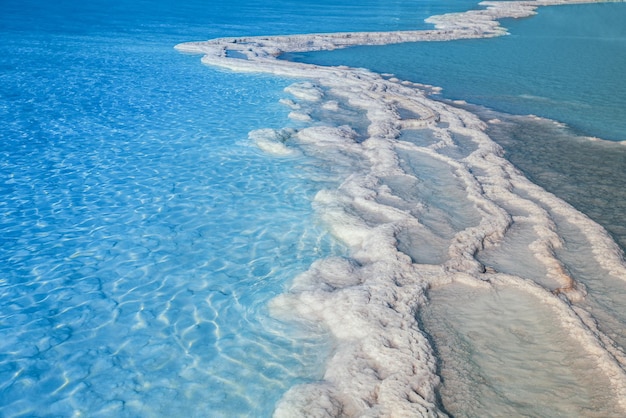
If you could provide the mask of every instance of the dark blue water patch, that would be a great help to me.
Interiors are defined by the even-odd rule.
[[[99,0],[84,2],[70,0],[51,3],[38,0],[5,0],[2,5],[3,14],[0,18],[1,26],[6,30],[22,32],[27,31],[81,35],[97,33],[124,33],[141,38],[158,34],[164,38],[175,37],[176,43],[225,36],[266,35],[323,32],[405,30],[428,27],[424,20],[431,15],[465,10],[476,6],[478,0],[461,0],[419,1],[395,0],[388,2],[367,0],[357,3],[344,0],[320,0],[304,3],[299,0],[276,0],[269,2],[260,2],[252,0],[222,1],[200,0],[140,0],[131,2],[120,0]]]
[[[613,140],[626,140],[626,85],[622,72],[626,65],[626,27],[622,24],[626,19],[626,5],[617,3],[606,4],[576,5],[541,8],[538,16],[520,20],[504,20],[503,25],[509,29],[511,35],[493,39],[414,43],[384,46],[359,47],[336,51],[301,54],[285,58],[323,65],[345,65],[368,68],[380,73],[393,73],[400,78],[443,87],[445,97],[465,100],[501,111],[516,114],[535,114],[565,122],[575,129],[586,134]]]

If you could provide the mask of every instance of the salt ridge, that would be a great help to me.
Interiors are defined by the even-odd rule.
[[[585,286],[570,275],[555,251],[563,245],[555,218],[558,214],[577,226],[592,249],[592,256],[606,273],[618,280],[626,280],[626,268],[621,251],[604,229],[558,198],[528,180],[502,156],[502,149],[485,134],[485,124],[471,113],[427,98],[428,89],[359,69],[319,66],[277,60],[282,53],[337,49],[350,46],[492,37],[506,34],[497,19],[529,17],[540,6],[580,3],[589,1],[554,1],[483,2],[484,9],[431,17],[427,21],[436,27],[431,30],[393,32],[320,34],[285,36],[225,38],[177,45],[179,51],[203,54],[202,62],[238,71],[261,72],[309,80],[287,89],[296,101],[285,101],[293,110],[295,119],[306,119],[297,101],[335,108],[338,102],[325,100],[325,91],[368,113],[367,140],[357,142],[355,132],[348,128],[312,126],[298,131],[256,131],[250,135],[262,148],[279,155],[292,155],[299,146],[336,149],[362,163],[333,190],[321,190],[313,203],[331,231],[351,249],[351,260],[334,258],[319,260],[306,272],[295,279],[291,289],[271,302],[274,315],[320,322],[330,330],[337,344],[321,382],[297,386],[288,391],[277,407],[275,416],[445,416],[437,400],[436,392],[439,381],[435,355],[415,316],[426,301],[426,289],[457,282],[479,287],[506,286],[522,289],[552,308],[564,328],[595,360],[596,366],[609,377],[617,402],[626,413],[626,358],[622,348],[599,328],[592,315],[579,304],[586,296]],[[416,176],[401,167],[398,151],[430,159],[445,166],[451,180],[461,186],[479,221],[455,232],[444,249],[445,263],[417,263],[397,248],[401,231],[427,231],[427,225],[408,208],[412,205],[389,187],[387,179],[414,181]],[[476,254],[500,244],[514,223],[531,224],[535,237],[527,251],[545,268],[547,284],[496,270],[479,262]],[[400,139],[403,131],[427,128],[438,140],[425,147]],[[457,135],[469,138],[475,149],[464,158],[453,158],[440,151],[458,146]],[[399,109],[409,110],[416,118],[400,118]]]

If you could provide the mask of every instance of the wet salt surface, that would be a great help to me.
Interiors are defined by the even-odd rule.
[[[555,313],[544,301],[521,290],[505,286],[484,287],[454,284],[429,291],[430,306],[421,313],[420,319],[433,339],[435,348],[441,360],[440,371],[442,378],[441,394],[445,411],[456,417],[487,416],[577,416],[596,417],[621,416],[614,395],[603,390],[609,383],[605,375],[595,367],[593,356],[584,354],[578,342],[571,338],[555,317]]]
[[[415,389],[415,393],[455,416],[472,416],[482,410],[496,411],[494,415],[549,412],[557,414],[619,416],[619,396],[607,388],[623,388],[621,373],[623,320],[613,304],[619,305],[625,284],[619,250],[598,227],[572,208],[526,180],[496,154],[489,157],[486,137],[471,136],[468,121],[461,128],[451,115],[460,111],[451,110],[430,133],[407,131],[400,136],[391,160],[380,158],[368,160],[370,138],[360,144],[354,132],[342,126],[304,126],[284,143],[299,148],[323,162],[332,159],[337,175],[343,175],[338,192],[319,192],[316,201],[335,235],[351,246],[357,264],[343,266],[333,261],[322,262],[296,280],[291,291],[272,302],[277,316],[297,312],[308,321],[317,318],[328,326],[339,344],[321,384],[293,388],[280,405],[279,414],[289,415],[313,404],[331,416],[346,408],[352,416],[368,409],[353,403],[362,395],[366,404],[373,403],[371,391],[380,391],[391,372],[397,378],[399,371],[385,371],[408,351],[419,361],[412,368],[437,369],[444,382],[440,388],[441,404],[427,396],[425,388]],[[400,329],[420,327],[433,338],[434,357],[418,353],[428,349],[429,343],[417,336],[399,337],[403,334],[389,324],[399,312],[398,301],[408,300],[417,310],[417,324],[406,316]],[[308,101],[323,103],[326,92],[315,84],[304,83],[288,89]],[[398,399],[381,401],[369,408],[377,413],[409,409]],[[483,265],[474,265],[463,248],[479,236],[488,236],[472,256]],[[437,382],[437,376],[419,377],[408,373],[409,388],[421,381]],[[374,370],[373,382],[353,383],[366,370]],[[415,339],[420,350],[399,345],[397,339]],[[610,295],[611,303],[596,301],[596,295]],[[335,399],[327,406],[318,405],[319,397]],[[445,319],[462,306],[459,320]],[[472,168],[474,177],[461,174],[466,164]],[[428,303],[423,299],[426,286],[431,286]],[[479,181],[483,190],[475,195],[474,182]],[[382,341],[380,353],[371,339]],[[600,281],[615,287],[598,289]],[[596,327],[588,314],[602,321]],[[461,155],[461,164],[449,155]],[[367,336],[353,334],[368,329]],[[388,306],[379,313],[379,302]],[[311,88],[311,94],[304,94],[302,88]],[[565,353],[558,348],[564,345],[570,348]],[[371,173],[382,173],[375,181]],[[530,346],[517,344],[524,339]],[[435,101],[432,107],[443,111]],[[499,221],[504,228],[497,233]]]
[[[626,148],[623,143],[617,143],[583,135],[565,126],[544,119],[507,116],[484,110],[475,109],[486,120],[501,118],[501,123],[490,124],[488,132],[507,152],[507,157],[533,181],[564,199],[601,224],[610,232],[623,249],[626,249],[626,227],[623,221],[623,215],[626,211],[626,181],[621,174],[626,170]]]

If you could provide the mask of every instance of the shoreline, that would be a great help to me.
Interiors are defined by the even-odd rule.
[[[333,146],[365,163],[344,179],[338,190],[321,190],[313,203],[333,234],[350,248],[350,260],[334,258],[319,260],[305,273],[295,279],[291,289],[273,300],[270,307],[278,318],[301,317],[324,324],[336,338],[336,350],[328,361],[324,381],[292,387],[277,407],[276,417],[309,414],[317,416],[408,414],[414,416],[446,416],[446,412],[437,397],[440,380],[435,353],[415,315],[428,303],[427,290],[456,282],[479,289],[503,287],[521,289],[552,309],[562,326],[608,377],[618,406],[626,412],[626,358],[620,345],[607,335],[580,304],[587,297],[586,286],[570,274],[567,265],[555,254],[562,245],[559,229],[561,218],[580,229],[579,237],[590,245],[589,257],[618,282],[626,280],[626,265],[621,251],[603,228],[568,204],[527,180],[503,155],[502,149],[485,134],[486,125],[470,112],[431,99],[418,85],[347,67],[323,67],[277,60],[279,54],[364,45],[493,37],[507,34],[497,20],[532,16],[537,7],[566,4],[595,3],[590,1],[482,2],[488,8],[427,18],[436,28],[432,30],[393,32],[322,34],[269,37],[228,38],[176,45],[178,51],[203,54],[202,63],[240,71],[269,73],[313,82],[297,83],[289,92],[302,102],[321,103],[327,90],[368,114],[367,139],[359,143],[348,128],[307,127],[284,138],[284,144],[310,147]],[[400,164],[399,152],[434,163],[435,171],[447,176],[449,190],[462,190],[472,218],[452,232],[440,249],[444,262],[418,262],[399,249],[400,231],[427,231],[422,216],[407,209],[412,203],[390,187],[389,179],[412,180],[418,177]],[[529,223],[534,231],[528,253],[547,273],[541,282],[500,270],[479,261],[476,255],[502,245],[513,225]],[[402,140],[401,133],[424,130],[432,132],[435,140],[424,147]],[[458,159],[440,151],[460,147],[456,137],[468,138],[465,145],[472,151]],[[468,208],[455,205],[451,210],[456,216],[468,213]]]

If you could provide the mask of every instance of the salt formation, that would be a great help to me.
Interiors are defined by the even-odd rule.
[[[428,98],[427,89],[359,69],[318,66],[277,60],[281,53],[343,48],[348,46],[493,37],[506,34],[497,19],[530,16],[538,6],[579,3],[574,1],[481,2],[485,9],[432,17],[427,20],[436,26],[433,30],[371,33],[349,33],[229,38],[177,45],[180,51],[204,54],[202,62],[238,71],[263,72],[304,79],[286,90],[293,97],[282,101],[293,110],[291,117],[298,123],[314,121],[304,108],[309,104],[333,112],[343,105],[364,111],[367,118],[366,138],[360,140],[356,131],[348,126],[311,126],[291,131],[258,130],[249,135],[260,147],[276,155],[293,155],[300,151],[327,160],[345,169],[337,189],[319,191],[313,203],[333,234],[350,248],[350,259],[333,258],[320,260],[294,281],[291,289],[271,302],[275,316],[317,322],[330,329],[337,346],[327,364],[323,381],[297,386],[288,391],[276,409],[276,417],[309,416],[445,416],[436,393],[440,382],[435,354],[416,317],[427,302],[427,290],[458,283],[477,288],[520,288],[553,311],[553,315],[599,371],[606,375],[618,407],[626,411],[626,357],[621,346],[595,319],[586,303],[586,284],[570,273],[572,267],[559,256],[565,245],[561,230],[574,226],[577,240],[583,240],[592,249],[586,256],[600,267],[596,275],[623,282],[626,278],[626,268],[621,251],[604,229],[574,208],[530,182],[503,157],[502,149],[485,134],[486,125],[471,113]]]

